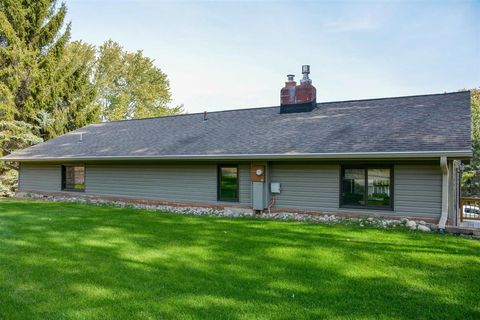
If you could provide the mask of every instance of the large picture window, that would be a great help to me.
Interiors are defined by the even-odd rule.
[[[381,209],[393,210],[393,166],[378,166],[370,165],[368,166],[346,166],[342,167],[341,180],[341,186],[340,205],[343,207],[360,208]]]
[[[239,198],[238,171],[238,167],[235,165],[218,165],[218,200],[221,201],[238,202]]]
[[[71,191],[85,191],[85,167],[82,165],[63,165],[62,168],[62,190]]]

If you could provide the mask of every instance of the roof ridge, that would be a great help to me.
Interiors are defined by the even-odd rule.
[[[354,99],[350,100],[343,100],[329,101],[317,103],[317,106],[320,105],[349,102],[373,101],[403,98],[423,97],[434,96],[438,95],[439,96],[443,95],[458,94],[462,93],[469,92],[469,90],[463,90],[461,91],[440,93],[424,94],[401,96],[386,97],[376,98]],[[205,112],[196,112],[194,113],[189,113],[173,115],[158,116],[154,117],[132,119],[114,120],[106,122],[97,122],[89,125],[115,123],[119,122],[136,121],[149,120],[165,118],[170,118],[188,116],[199,115],[203,115]],[[232,112],[245,111],[275,108],[279,108],[281,106],[271,106],[255,107],[234,109],[211,111],[206,110],[207,114],[212,114],[228,112]]]
[[[172,115],[158,116],[154,117],[142,118],[130,119],[114,120],[106,122],[102,122],[92,123],[93,124],[104,124],[117,122],[134,121],[147,120],[163,118],[167,118],[178,117],[194,115],[202,115],[205,113],[203,112],[196,112],[194,113],[188,113]],[[262,109],[275,108],[279,108],[279,106],[265,106],[261,107],[253,107],[247,108],[231,109],[227,110],[209,111],[205,111],[209,114],[216,113],[231,112],[240,111],[255,110]]]
[[[317,103],[317,105],[321,104],[319,105],[334,103],[355,102],[366,101],[385,100],[403,98],[425,97],[434,96],[439,96],[457,94],[462,94],[468,92],[470,92],[470,90],[460,90],[462,91],[450,92],[439,93],[423,94],[410,95],[402,96],[382,97],[378,98],[374,98],[356,99],[350,100],[332,101]]]

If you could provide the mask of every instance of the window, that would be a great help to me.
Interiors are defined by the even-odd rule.
[[[218,201],[224,201],[237,202],[239,201],[238,190],[239,190],[238,185],[238,167],[235,165],[219,165],[218,168]]]
[[[85,167],[82,165],[63,165],[62,168],[62,190],[73,191],[85,191]]]
[[[341,207],[380,209],[384,209],[393,210],[393,166],[373,166],[346,166],[342,167],[341,180],[341,188],[340,203]]]

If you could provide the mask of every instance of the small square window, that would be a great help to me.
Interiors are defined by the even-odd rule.
[[[85,191],[85,167],[82,165],[62,165],[62,190],[69,191]]]

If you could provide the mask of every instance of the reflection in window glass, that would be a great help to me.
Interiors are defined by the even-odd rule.
[[[393,196],[392,173],[392,167],[362,166],[361,167],[345,168],[342,170],[341,197],[341,206],[376,208],[387,209],[393,209],[392,194]]]
[[[85,190],[85,166],[75,166],[69,165],[71,166],[63,166],[62,169],[63,170],[62,175],[62,190],[81,191]]]
[[[365,187],[365,169],[345,169],[342,184],[342,203],[345,205],[361,206],[365,205],[364,195]]]
[[[220,166],[218,174],[219,175],[218,180],[218,200],[223,201],[229,201],[238,202],[238,168],[235,166]]]
[[[378,169],[368,168],[368,206],[377,206],[388,207],[391,205],[390,196],[390,169],[386,168],[382,169]]]

